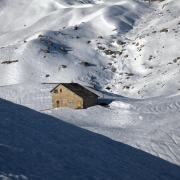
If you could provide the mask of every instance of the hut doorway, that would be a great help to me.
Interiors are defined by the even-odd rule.
[[[60,101],[58,99],[56,102],[57,107],[60,107]]]

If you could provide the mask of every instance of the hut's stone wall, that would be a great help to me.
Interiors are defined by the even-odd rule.
[[[74,93],[73,92],[62,85],[58,86],[57,88],[53,90],[52,94],[52,98],[53,108],[66,107],[77,109],[81,109],[84,108],[83,103],[83,99]]]

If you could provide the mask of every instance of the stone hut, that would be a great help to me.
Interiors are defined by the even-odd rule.
[[[70,107],[68,108],[78,109],[82,109],[87,108],[92,106],[97,105],[98,99],[98,95],[94,93],[88,89],[81,85],[77,83],[61,83],[51,90],[52,100],[53,108]]]

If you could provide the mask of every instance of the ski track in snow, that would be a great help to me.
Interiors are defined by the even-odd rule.
[[[178,112],[176,111],[180,110],[180,101],[172,101],[174,102],[170,101],[172,102],[168,102],[157,104],[149,104],[145,106],[144,105],[143,103],[142,107],[140,103],[139,106],[134,108],[136,111],[144,113],[159,113],[174,112]]]

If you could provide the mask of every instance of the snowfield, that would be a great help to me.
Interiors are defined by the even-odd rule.
[[[0,102],[1,119],[2,117],[4,119],[0,121],[0,137],[1,141],[0,148],[0,165],[1,171],[0,179],[37,180],[41,179],[45,180],[54,179],[52,180],[67,179],[78,179],[82,180],[87,179],[123,179],[132,180],[130,179],[144,180],[161,179],[166,180],[173,179],[178,180],[180,175],[179,166],[176,165],[140,150],[134,148],[123,143],[113,141],[108,138],[77,127],[52,117],[24,107],[2,100]]]
[[[82,111],[62,110],[61,111],[57,110],[49,111],[48,114],[52,115],[59,118],[65,119],[66,122],[72,123],[78,126],[89,130],[109,137],[114,140],[124,143],[143,150],[168,161],[174,163],[178,165],[180,164],[180,156],[179,158],[180,150],[180,134],[179,130],[180,126],[179,121],[180,97],[177,96],[172,98],[169,97],[165,99],[160,98],[157,100],[148,100],[144,101],[138,100],[134,102],[130,100],[126,101],[124,100],[113,102],[110,106],[110,108],[97,107]],[[96,116],[92,118],[95,114]]]
[[[57,180],[61,179],[128,180],[134,179],[141,180],[180,180],[180,175],[180,50],[180,1],[174,0],[155,1],[150,5],[142,0],[41,0],[37,1],[29,0],[0,0],[0,7],[0,143],[0,180]],[[100,97],[100,101],[110,102],[106,107],[98,105],[84,110],[62,109],[52,109],[50,91],[58,82],[76,82],[80,83],[96,92]]]

